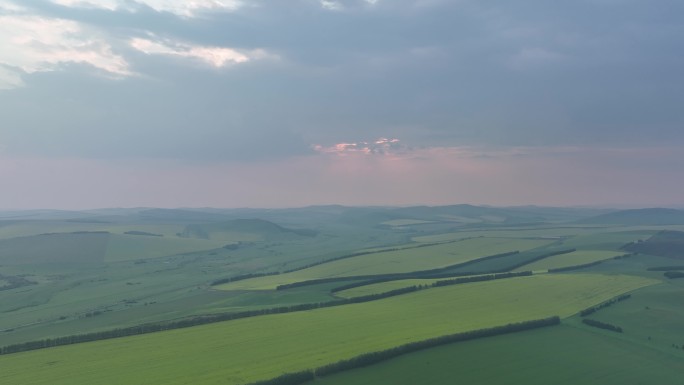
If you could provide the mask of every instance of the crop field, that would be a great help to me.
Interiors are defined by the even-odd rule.
[[[216,241],[173,237],[161,237],[134,235],[125,235],[111,234],[107,246],[105,257],[105,262],[112,262],[162,257],[201,250],[208,250],[222,247],[225,243],[220,241]]]
[[[251,279],[220,285],[214,288],[221,290],[273,290],[279,285],[308,280],[322,278],[409,272],[432,269],[465,262],[486,256],[518,250],[525,250],[540,247],[552,242],[548,240],[541,240],[498,238],[474,238],[455,242],[441,244],[419,248],[403,249],[369,254],[333,261],[302,270],[284,274]]]
[[[567,317],[582,309],[613,297],[618,294],[652,284],[657,281],[637,277],[582,274],[577,275],[535,276],[437,288],[372,302],[309,311],[258,317],[171,331],[0,356],[0,381],[16,384],[128,384],[132,383],[163,384],[199,383],[206,384],[237,384],[273,377],[283,373],[319,366],[366,352],[380,350],[401,344],[447,334],[556,315]]]
[[[430,221],[419,220],[411,219],[393,219],[395,220],[391,220],[383,222],[381,224],[389,226],[394,226],[398,227],[412,225],[417,225],[429,223],[433,223]]]
[[[617,303],[590,315],[589,318],[619,326],[625,330],[625,337],[650,347],[655,347],[670,352],[675,352],[684,357],[684,334],[682,330],[682,320],[684,320],[684,309],[682,305],[684,297],[684,285],[668,282],[644,288],[633,293],[631,298]]]
[[[581,250],[570,253],[556,255],[522,266],[515,270],[518,271],[544,271],[550,269],[560,268],[585,264],[595,262],[612,258],[616,256],[625,254],[613,251],[591,250]]]
[[[366,285],[340,291],[335,293],[336,296],[344,298],[350,298],[374,294],[384,293],[389,291],[413,286],[426,285],[430,285],[435,282],[443,279],[412,279],[396,280]]]
[[[328,385],[365,385],[388,384],[404,385],[481,384],[502,385],[506,384],[571,385],[581,384],[594,385],[617,384],[674,384],[679,382],[684,371],[684,360],[658,351],[644,348],[618,339],[565,326],[559,326],[470,341],[433,348],[399,357],[369,367],[356,369],[322,378],[305,384]]]
[[[670,279],[654,268],[681,265],[681,254],[671,241],[683,225],[638,224],[629,211],[602,219],[627,218],[607,225],[586,216],[607,210],[524,208],[502,209],[467,206],[350,209],[338,206],[280,210],[211,210],[116,209],[87,212],[30,212],[24,216],[0,211],[0,346],[30,346],[27,342],[79,334],[104,332],[147,324],[175,325],[263,311],[263,315],[127,337],[0,355],[0,384],[244,384],[309,369],[427,339],[558,315],[563,325],[428,348],[365,367],[315,379],[311,384],[412,384],[443,385],[455,383],[532,384],[676,383],[684,361],[684,342],[682,338],[684,279]],[[332,289],[376,276],[435,270],[456,276],[535,270],[534,275],[436,287],[428,287],[442,278],[392,280],[336,292]],[[579,312],[626,293],[631,296],[582,318]],[[379,294],[417,285],[422,290],[378,298],[347,299]],[[561,274],[546,274],[548,269],[587,264],[597,261],[604,262]],[[584,324],[586,318],[622,328],[622,333]],[[324,281],[274,290],[278,285],[319,279]],[[282,313],[282,309],[307,309],[336,301],[336,306]],[[213,282],[253,275],[257,276],[217,286]],[[612,258],[630,253],[629,258]]]
[[[29,265],[54,264],[98,264],[103,260],[109,236],[105,233],[69,233],[65,234],[49,234],[21,237],[10,239],[0,240],[0,265]]]
[[[183,225],[173,224],[133,224],[73,222],[57,221],[18,221],[15,223],[6,223],[0,226],[0,239],[5,239],[49,233],[67,233],[83,231],[106,231],[115,234],[123,234],[130,231],[136,231],[163,235],[166,237],[173,237],[183,229]]]
[[[582,246],[589,246],[602,243],[611,246],[620,246],[639,238],[644,239],[662,230],[684,227],[682,226],[612,226],[608,227],[595,225],[566,225],[562,226],[524,227],[501,229],[484,228],[477,230],[468,230],[432,235],[419,236],[413,237],[413,241],[422,243],[443,242],[478,236],[510,238],[544,238],[560,240],[564,238],[574,238],[573,243],[566,243],[566,247]]]
[[[634,241],[647,239],[656,232],[652,230],[633,230],[631,231],[625,231],[588,234],[576,236],[562,242],[562,247],[573,248],[580,250],[610,250],[617,251],[626,244]]]

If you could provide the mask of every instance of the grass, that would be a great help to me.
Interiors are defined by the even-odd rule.
[[[576,248],[579,250],[607,250],[618,251],[620,248],[628,243],[636,241],[640,239],[647,239],[656,232],[652,230],[634,230],[632,231],[610,232],[601,233],[603,232],[584,235],[580,235],[563,241],[562,247],[569,248]]]
[[[428,285],[440,280],[444,280],[445,278],[439,279],[413,279],[397,280],[372,284],[349,289],[335,293],[336,296],[344,298],[350,298],[374,294],[382,293],[411,286]]]
[[[585,264],[608,259],[624,254],[619,252],[612,251],[592,250],[582,250],[569,253],[552,256],[515,269],[515,271],[538,271],[565,267]]]
[[[190,383],[213,384],[238,384],[274,377],[280,374],[319,366],[365,353],[442,335],[556,315],[566,317],[621,293],[652,284],[653,280],[628,276],[574,275],[535,276],[436,288],[378,301],[309,311],[258,317],[165,332],[35,351],[0,357],[0,382],[15,384],[67,384],[71,385],[101,383],[112,384],[177,384]]]
[[[102,262],[110,235],[106,233],[83,233],[77,234],[68,233],[64,234],[48,234],[0,240],[0,265],[24,265],[59,264],[98,264]]]
[[[226,244],[219,241],[202,240],[186,238],[170,237],[157,237],[133,235],[126,235],[112,234],[109,239],[107,246],[105,257],[105,262],[114,262],[152,258],[156,258],[201,250],[216,249]]]
[[[489,227],[475,230],[471,229],[455,232],[414,237],[413,241],[422,243],[443,242],[465,238],[482,236],[491,237],[530,238],[544,238],[555,239],[568,238],[572,239],[573,246],[563,246],[567,247],[583,247],[589,244],[609,244],[617,247],[637,239],[645,239],[663,229],[677,229],[683,226],[614,226],[608,227],[598,226],[560,225],[556,227],[549,225],[541,227],[529,227],[496,229]]]
[[[624,328],[624,336],[637,342],[669,351],[677,350],[684,358],[684,333],[682,333],[682,325],[684,321],[684,309],[681,304],[684,297],[684,284],[674,284],[667,282],[662,284],[644,288],[634,292],[630,298],[598,311],[588,317],[603,322],[614,324]]]
[[[433,223],[433,221],[420,220],[412,219],[392,219],[394,220],[390,220],[380,223],[383,225],[398,227],[405,226],[415,225],[419,225],[429,223]]]
[[[552,242],[547,240],[512,239],[506,238],[474,238],[451,243],[441,244],[419,248],[405,249],[375,253],[334,261],[302,270],[290,273],[244,280],[216,286],[220,290],[273,290],[279,285],[320,278],[397,273],[402,273],[436,268],[461,263],[482,257],[511,251],[532,249]]]
[[[672,384],[680,382],[684,367],[684,363],[681,359],[620,340],[566,326],[541,329],[448,345],[410,354],[368,367],[340,373],[311,382],[317,385],[370,385],[383,384],[404,385],[483,384],[577,385],[634,384]]]

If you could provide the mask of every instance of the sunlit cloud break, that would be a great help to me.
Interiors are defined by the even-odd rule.
[[[385,155],[404,152],[407,148],[401,144],[399,139],[380,138],[372,142],[362,141],[363,142],[343,143],[338,143],[331,146],[314,145],[313,149],[319,153],[344,155],[347,154],[363,154],[372,155],[374,154]]]
[[[109,43],[95,31],[87,30],[79,23],[69,20],[20,14],[0,15],[0,82],[0,89],[14,88],[22,85],[21,76],[25,74],[53,71],[68,63],[86,64],[98,69],[111,76],[120,77],[131,75],[128,64],[124,58],[114,53]]]
[[[253,59],[259,59],[271,56],[266,51],[257,49],[246,52],[240,52],[231,48],[223,47],[200,46],[166,40],[154,40],[139,38],[134,38],[130,40],[130,46],[139,51],[149,55],[163,55],[197,59],[218,68],[223,67],[229,64],[234,64],[247,62]]]
[[[122,11],[135,12],[142,7],[148,7],[158,12],[166,12],[185,17],[195,17],[198,13],[206,11],[228,11],[237,9],[242,5],[242,1],[232,0],[196,0],[192,1],[180,0],[138,0],[134,1],[130,0],[52,0],[53,3],[67,7],[78,8],[91,8],[102,9],[112,11]]]

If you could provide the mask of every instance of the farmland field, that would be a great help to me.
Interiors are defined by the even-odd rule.
[[[217,286],[216,289],[225,290],[267,290],[274,289],[279,285],[321,278],[394,273],[402,273],[432,269],[465,262],[486,256],[513,251],[530,249],[550,244],[550,240],[540,240],[497,238],[474,238],[455,242],[434,245],[418,248],[403,249],[363,255],[334,261],[309,268],[289,273],[235,282]]]
[[[132,337],[48,349],[5,356],[0,356],[0,379],[9,383],[23,384],[83,384],[94,383],[125,384],[138,381],[151,384],[212,383],[237,384],[276,376],[281,373],[315,367],[364,353],[437,336],[556,315],[567,317],[586,307],[606,300],[618,294],[652,284],[654,280],[625,276],[581,275],[560,275],[556,276],[535,276],[436,288],[373,302],[301,312],[259,317]]]
[[[405,279],[401,280],[395,280],[361,286],[337,292],[334,295],[345,298],[349,298],[362,296],[381,293],[412,286],[426,285],[430,285],[435,282],[444,279]]]
[[[570,253],[555,255],[520,267],[515,271],[536,271],[560,268],[586,264],[608,259],[624,254],[613,251],[593,250],[582,250]]]
[[[251,311],[252,317],[152,333],[0,355],[0,383],[17,384],[243,384],[320,366],[435,337],[557,315],[563,318],[562,326],[432,348],[316,381],[339,383],[378,383],[378,375],[398,383],[452,384],[456,367],[466,382],[504,384],[505,373],[516,370],[515,382],[529,382],[534,361],[545,363],[535,380],[539,383],[570,383],[569,370],[546,357],[555,354],[571,366],[581,365],[600,378],[629,383],[629,379],[652,378],[666,382],[684,358],[681,302],[684,280],[669,279],[653,267],[681,265],[679,243],[670,240],[684,238],[680,225],[588,224],[573,221],[579,217],[550,209],[554,223],[539,221],[546,209],[516,217],[517,210],[467,207],[398,209],[396,214],[388,215],[393,209],[324,207],[292,210],[107,210],[90,213],[53,213],[42,221],[39,213],[29,219],[0,219],[0,347],[31,346],[31,341],[89,333],[99,336],[117,329],[141,330],[140,325],[185,325],[219,316],[224,320]],[[455,277],[537,269],[535,275],[428,288],[434,281]],[[336,292],[336,288],[386,274],[405,274],[412,279],[436,268],[444,278],[390,280]],[[579,312],[625,293],[632,297],[582,318]],[[603,260],[601,264],[561,274],[545,274],[543,270]],[[620,348],[627,362],[643,360],[644,366],[631,365],[624,375],[614,372]],[[599,329],[581,322],[586,318],[622,327],[623,334]],[[488,370],[486,349],[496,349],[502,371]],[[453,358],[463,355],[461,346],[471,346],[474,354],[461,360],[468,368],[453,364]],[[567,354],[590,348],[602,354],[569,358]],[[385,292],[417,285],[421,290],[390,296]],[[510,344],[524,344],[524,354],[513,355]],[[325,279],[275,290],[279,284]],[[559,352],[556,344],[568,344],[568,351]],[[391,365],[417,358],[398,369]],[[665,355],[658,365],[653,361],[660,353]],[[611,259],[631,252],[629,258]],[[386,373],[394,370],[401,380]]]
[[[356,369],[320,379],[306,384],[334,385],[368,385],[383,384],[412,385],[416,384],[437,385],[458,383],[471,384],[523,384],[594,385],[617,384],[673,384],[679,382],[684,371],[684,362],[681,358],[655,350],[643,348],[618,339],[565,326],[530,331],[448,345],[406,355],[365,368]]]

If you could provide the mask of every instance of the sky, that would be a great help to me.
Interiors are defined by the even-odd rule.
[[[135,207],[293,207],[324,204],[366,205],[459,204],[574,206],[684,206],[684,2],[677,0],[478,1],[473,0],[0,0],[0,209]]]

